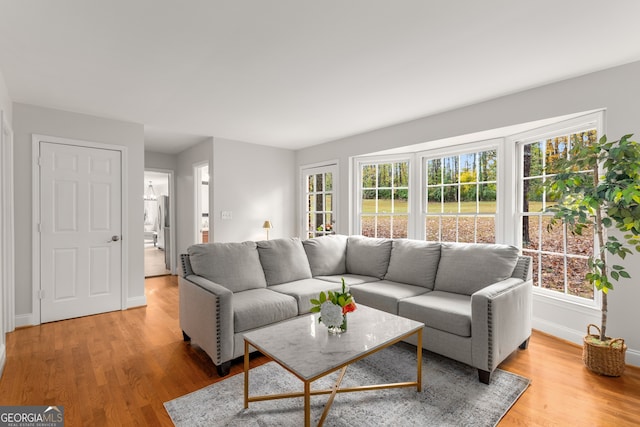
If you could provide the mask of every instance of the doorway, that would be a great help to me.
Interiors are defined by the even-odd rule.
[[[207,243],[212,241],[212,234],[210,230],[209,205],[209,167],[208,163],[194,165],[195,191],[195,241],[197,243]]]
[[[168,275],[172,272],[172,248],[171,223],[172,219],[171,210],[171,172],[145,170],[144,175],[144,267],[145,277]]]

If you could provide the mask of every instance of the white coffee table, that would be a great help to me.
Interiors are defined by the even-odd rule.
[[[360,305],[355,312],[348,314],[348,331],[340,335],[331,335],[323,324],[317,322],[319,314],[310,314],[269,326],[244,334],[244,407],[248,408],[249,402],[298,397],[304,397],[304,426],[311,426],[310,395],[331,394],[317,426],[323,425],[336,393],[340,393],[406,387],[415,387],[419,393],[422,387],[422,330],[425,324]],[[417,337],[417,374],[416,381],[345,388],[339,387],[348,365],[415,334]],[[304,392],[298,392],[257,396],[249,396],[249,360],[250,346],[271,358],[301,380],[304,384]],[[311,383],[324,376],[341,368],[341,371],[335,385],[330,390],[311,390]]]

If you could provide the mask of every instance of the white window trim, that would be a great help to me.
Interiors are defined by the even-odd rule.
[[[339,190],[340,186],[339,173],[339,161],[336,159],[323,162],[299,166],[298,193],[300,198],[299,209],[299,216],[300,220],[299,227],[299,235],[300,239],[307,239],[306,214],[306,202],[305,198],[306,194],[306,188],[305,175],[331,171],[333,174],[332,178],[333,182],[333,190],[332,205],[334,225],[334,231],[337,233],[340,229],[340,222],[338,217],[339,213]]]
[[[515,151],[513,164],[514,178],[513,182],[518,182],[515,197],[512,201],[514,211],[511,231],[513,244],[520,248],[522,244],[521,240],[522,228],[521,204],[523,189],[521,177],[522,173],[521,168],[523,152],[523,146],[527,143],[563,134],[570,134],[590,127],[596,129],[599,137],[605,134],[605,110],[600,110],[567,120],[562,121],[529,131],[513,135],[506,138],[506,145]],[[594,300],[566,294],[533,285],[533,294],[545,298],[559,300],[590,308],[601,307],[601,292],[594,291]],[[596,240],[594,250],[598,250]]]
[[[496,180],[497,190],[496,221],[496,243],[503,243],[504,235],[504,223],[506,222],[504,216],[504,197],[501,197],[500,190],[505,185],[503,168],[504,146],[504,138],[495,138],[487,140],[473,142],[457,145],[450,147],[443,147],[431,150],[423,151],[416,153],[420,169],[418,188],[419,192],[418,198],[419,200],[417,210],[416,230],[420,230],[416,233],[416,238],[423,240],[426,238],[426,234],[424,224],[426,219],[425,210],[425,192],[422,184],[426,182],[426,171],[425,164],[427,160],[432,159],[459,155],[473,152],[477,152],[495,149],[497,158],[497,172]]]
[[[558,118],[556,122],[548,124],[523,132],[512,134],[506,133],[501,137],[468,142],[456,142],[456,138],[428,142],[432,149],[413,152],[384,155],[359,156],[352,158],[349,189],[352,193],[349,198],[350,202],[350,232],[360,229],[360,197],[361,193],[360,166],[364,163],[378,163],[402,160],[409,160],[410,186],[408,207],[409,211],[409,223],[408,238],[425,240],[423,205],[425,196],[422,185],[425,180],[425,159],[452,155],[495,148],[497,152],[497,188],[496,242],[521,247],[521,237],[520,202],[522,191],[520,173],[522,150],[518,144],[519,141],[539,139],[573,130],[580,130],[590,126],[596,128],[599,136],[606,134],[605,123],[605,108],[576,115],[569,119]],[[535,298],[541,298],[561,304],[568,303],[574,308],[589,311],[600,306],[601,298],[600,292],[594,293],[594,300],[564,294],[546,289],[534,287]],[[516,188],[512,185],[517,182]]]
[[[360,174],[360,169],[363,164],[369,164],[390,163],[402,161],[408,161],[408,166],[409,186],[407,208],[408,210],[407,214],[409,219],[407,233],[408,238],[413,238],[415,231],[415,221],[412,217],[412,212],[416,212],[415,207],[415,181],[413,172],[416,162],[416,157],[414,153],[407,153],[403,154],[363,156],[353,158],[352,177],[355,188],[352,199],[353,208],[352,213],[351,230],[356,231],[360,234],[361,226],[360,218],[361,214],[361,207],[360,198],[362,191],[362,184]]]

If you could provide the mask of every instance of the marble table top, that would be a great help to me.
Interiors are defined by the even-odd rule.
[[[357,310],[348,314],[348,327],[346,332],[339,335],[330,334],[326,326],[318,321],[319,313],[299,317],[246,333],[244,337],[246,341],[275,360],[303,380],[312,380],[365,355],[388,345],[392,341],[415,332],[423,327],[423,323],[404,318],[365,306],[359,304]]]

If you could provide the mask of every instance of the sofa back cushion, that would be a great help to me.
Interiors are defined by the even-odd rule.
[[[400,240],[393,240],[389,264],[385,279],[397,282],[424,287],[433,290],[440,257],[440,244],[426,241],[398,239]]]
[[[313,277],[320,276],[341,275],[346,273],[346,258],[347,236],[341,235],[327,235],[302,241],[303,246],[307,256]]]
[[[305,251],[299,238],[283,238],[281,239],[269,240],[257,242],[259,256],[267,283],[269,286],[293,281],[311,278],[311,272]]]
[[[191,245],[188,250],[191,266],[194,273],[227,288],[233,292],[238,292],[246,290],[266,287],[266,282],[255,242],[243,242],[241,243],[212,243]]]
[[[470,295],[489,285],[506,279],[510,277],[517,263],[519,251],[515,246],[488,244],[441,243],[441,254],[435,281],[435,290],[451,292],[459,294]]]
[[[360,236],[349,236],[347,243],[347,254],[346,265],[348,273],[367,276],[372,276],[381,279],[383,279],[387,271],[392,245],[391,239],[376,238],[372,238]]]

